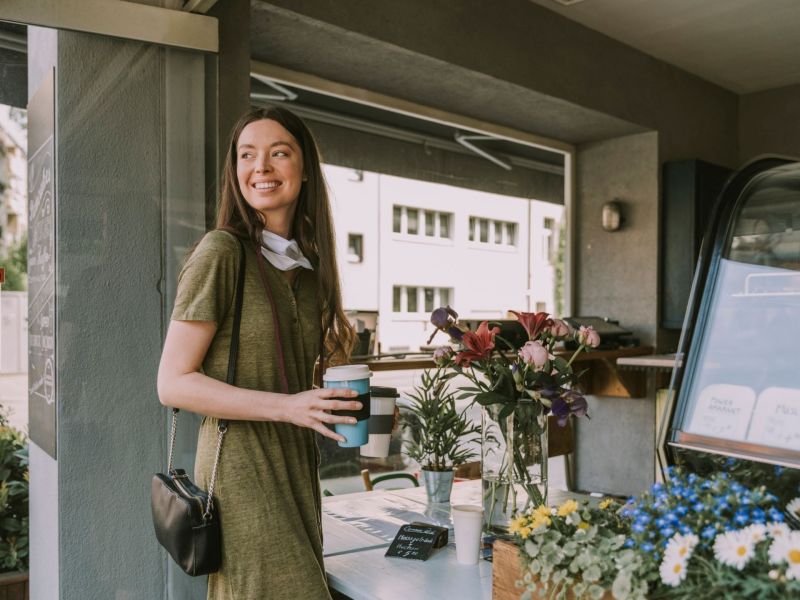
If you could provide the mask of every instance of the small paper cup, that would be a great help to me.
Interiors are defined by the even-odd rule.
[[[454,527],[457,561],[462,564],[474,565],[478,563],[480,549],[483,520],[483,508],[477,505],[452,505],[451,514]]]

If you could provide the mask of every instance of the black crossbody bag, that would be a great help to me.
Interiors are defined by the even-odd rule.
[[[204,575],[218,571],[221,561],[221,539],[220,516],[213,497],[223,438],[227,430],[227,421],[221,419],[218,424],[218,435],[215,459],[207,493],[195,485],[184,470],[173,468],[173,459],[178,409],[173,407],[167,474],[158,473],[153,476],[151,488],[151,505],[153,522],[157,539],[184,572],[192,576]],[[237,281],[233,324],[226,383],[234,385],[244,291],[245,257],[244,245],[238,239],[240,247],[240,266]]]

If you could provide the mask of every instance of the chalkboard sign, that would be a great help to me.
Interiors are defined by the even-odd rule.
[[[431,554],[433,549],[445,546],[448,540],[448,529],[423,523],[410,523],[401,527],[384,556],[405,558],[419,560],[427,560]]]

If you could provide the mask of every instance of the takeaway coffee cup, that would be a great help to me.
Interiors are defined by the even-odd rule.
[[[454,527],[457,561],[463,564],[477,564],[479,556],[483,518],[483,508],[476,505],[452,505],[451,514]]]
[[[339,447],[357,447],[368,443],[368,424],[370,412],[370,393],[369,379],[372,375],[367,365],[347,365],[327,368],[323,377],[324,388],[351,388],[360,394],[355,398],[350,398],[346,400],[356,400],[362,403],[362,409],[357,411],[338,410],[332,411],[335,415],[356,417],[357,424],[334,424],[334,430],[345,438],[345,442],[338,442]]]
[[[393,425],[396,399],[398,395],[397,388],[382,387],[372,386],[370,390],[370,416],[368,424],[368,443],[361,447],[360,454],[366,457],[386,458],[389,454],[389,447]]]

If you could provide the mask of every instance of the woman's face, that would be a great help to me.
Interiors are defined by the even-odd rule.
[[[263,215],[269,228],[274,224],[281,228],[287,227],[291,223],[303,180],[303,163],[302,154],[297,140],[279,123],[270,119],[262,119],[248,124],[242,131],[237,141],[237,159],[236,163],[237,177],[241,193],[248,204]]]

